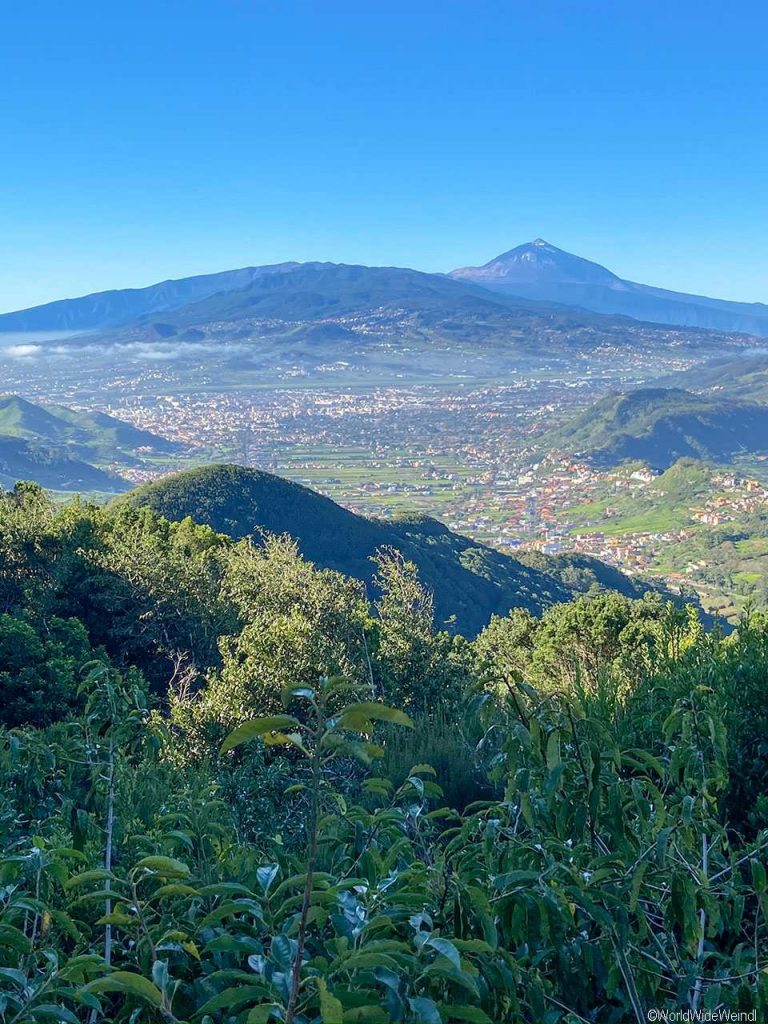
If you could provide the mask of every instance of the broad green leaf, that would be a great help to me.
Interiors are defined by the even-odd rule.
[[[33,1020],[48,1019],[66,1024],[80,1024],[78,1017],[71,1011],[61,1005],[51,1004],[41,1004],[39,1003],[32,1006],[28,1012],[28,1019]]]
[[[147,870],[160,877],[177,878],[187,877],[191,874],[188,866],[182,862],[173,858],[156,855],[143,858],[135,865],[133,870]]]
[[[264,736],[269,733],[281,731],[292,727],[296,727],[300,724],[295,717],[287,715],[277,715],[264,717],[246,722],[234,729],[225,740],[220,749],[221,754],[225,754],[236,747],[255,738]]]
[[[132,926],[138,924],[138,919],[117,911],[103,916],[96,921],[97,925],[114,925],[124,927]]]
[[[279,871],[279,864],[271,864],[259,867],[256,872],[257,880],[266,896]]]
[[[546,751],[546,762],[548,770],[552,771],[560,764],[560,734],[556,729],[548,736]]]
[[[26,986],[27,982],[27,975],[22,971],[16,968],[6,967],[8,968],[0,968],[0,978],[7,978],[13,981],[22,988]]]
[[[235,986],[227,988],[204,1003],[197,1011],[197,1015],[216,1012],[220,1010],[234,1010],[239,1009],[248,1003],[252,1002],[266,994],[265,986],[261,984],[251,984],[253,985]]]
[[[114,880],[115,876],[112,872],[104,869],[93,869],[71,877],[64,883],[64,889],[69,890],[82,885],[86,885],[94,881]]]
[[[18,953],[26,954],[31,947],[29,940],[21,930],[12,925],[0,924],[0,948],[4,947],[13,949]]]
[[[85,986],[84,991],[94,994],[109,993],[122,993],[134,996],[152,1004],[157,1007],[162,1006],[162,995],[159,989],[150,981],[141,975],[126,971],[116,971],[116,972],[94,980]]]
[[[250,1010],[246,1019],[246,1024],[267,1024],[273,1014],[273,1010],[278,1012],[279,1008],[274,1002],[256,1007]]]
[[[438,1006],[433,1000],[427,997],[419,996],[409,998],[408,1003],[413,1016],[413,1020],[419,1024],[442,1024],[442,1020]]]
[[[476,953],[493,954],[494,948],[485,941],[478,939],[452,939],[454,945],[463,953]]]
[[[153,900],[171,896],[196,896],[201,894],[199,890],[191,886],[181,883],[171,883],[160,886],[148,899]]]
[[[450,940],[439,937],[434,937],[427,940],[426,946],[433,948],[452,963],[455,968],[460,969],[461,961],[460,954],[457,948]]]
[[[327,984],[324,978],[319,978],[318,983],[322,1024],[343,1024],[343,1010],[341,1002],[332,994],[328,991]]]
[[[637,867],[633,875],[630,891],[629,909],[633,913],[637,908],[640,892],[642,885],[644,876],[648,866],[648,861],[644,860]]]
[[[263,945],[259,939],[248,935],[234,935],[225,933],[210,940],[206,945],[206,950],[214,952],[231,952],[244,956],[248,954],[261,954],[263,950]]]
[[[494,1022],[481,1008],[467,1005],[455,1006],[441,1006],[441,1011],[444,1021],[456,1021],[467,1022],[467,1024],[494,1024]]]
[[[408,715],[401,711],[375,702],[360,702],[348,706],[343,712],[339,721],[340,726],[354,731],[369,732],[371,723],[380,721],[412,728],[414,727],[414,722]]]

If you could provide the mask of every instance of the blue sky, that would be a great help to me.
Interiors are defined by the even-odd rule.
[[[137,0],[124,4],[71,0],[30,0],[3,5],[0,31],[0,311],[110,287],[138,286],[166,278],[289,259],[324,259],[442,270],[480,262],[538,235],[637,281],[731,298],[768,301],[768,5],[718,0],[535,0],[381,0]]]

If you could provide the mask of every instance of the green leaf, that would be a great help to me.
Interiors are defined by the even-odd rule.
[[[479,1007],[465,1005],[441,1007],[443,1019],[447,1021],[457,1021],[468,1022],[468,1024],[494,1024],[490,1017]]]
[[[401,711],[375,702],[360,702],[348,706],[343,712],[339,721],[341,727],[352,731],[369,732],[373,722],[378,721],[386,722],[410,728],[414,727],[413,721],[408,715]]]
[[[28,1011],[31,1019],[37,1020],[41,1018],[48,1019],[68,1024],[80,1024],[79,1020],[75,1014],[71,1011],[59,1005],[53,1004],[36,1004]]]
[[[93,869],[71,877],[64,883],[64,889],[68,891],[78,886],[87,884],[97,881],[102,881],[107,879],[114,880],[115,877],[112,872],[104,869]]]
[[[238,746],[255,738],[264,736],[269,733],[280,731],[289,728],[298,726],[299,722],[295,717],[287,715],[275,715],[252,720],[244,723],[233,730],[225,740],[220,749],[220,753],[224,754]]]
[[[411,1011],[414,1016],[413,1020],[419,1024],[442,1024],[442,1020],[438,1006],[432,999],[421,996],[409,998],[408,1002]]]
[[[751,867],[753,883],[756,892],[761,893],[765,892],[767,887],[766,869],[764,865],[756,858],[751,860]]]
[[[343,1010],[341,1002],[333,995],[328,991],[327,984],[324,978],[319,978],[318,983],[322,1024],[343,1024]]]
[[[21,930],[11,925],[4,924],[0,926],[0,948],[5,947],[13,949],[18,953],[24,954],[30,951],[31,946],[29,940]]]
[[[21,987],[24,988],[27,983],[27,975],[22,971],[16,968],[0,968],[0,978],[7,978],[13,981]]]
[[[258,868],[256,872],[257,880],[266,896],[279,871],[279,864],[275,864],[265,865]]]
[[[255,893],[245,886],[239,883],[229,882],[221,882],[201,887],[199,891],[200,895],[205,896],[240,895],[252,898],[255,898]]]
[[[173,858],[158,855],[154,855],[143,858],[135,865],[133,870],[147,870],[161,877],[176,878],[188,877],[191,873],[189,867],[184,863]]]
[[[280,1008],[276,1004],[272,1003],[258,1006],[250,1010],[246,1019],[246,1024],[267,1024],[273,1012]]]
[[[264,945],[256,938],[246,935],[233,935],[224,933],[210,940],[206,945],[206,950],[214,952],[232,952],[244,956],[248,954],[262,954]]]
[[[266,988],[260,984],[255,985],[235,986],[227,988],[204,1003],[197,1011],[198,1016],[207,1013],[213,1013],[220,1010],[227,1010],[238,1009],[244,1005],[266,994]]]
[[[633,875],[630,892],[629,910],[633,913],[637,908],[639,897],[644,875],[648,867],[648,861],[642,861],[636,869]]]
[[[460,969],[461,961],[460,954],[456,946],[450,941],[444,938],[435,937],[427,940],[426,946],[433,948],[452,963],[455,968]]]
[[[183,895],[196,896],[201,894],[199,890],[191,886],[181,883],[171,883],[159,887],[149,898],[153,900],[170,896],[178,896]]]
[[[109,975],[96,979],[85,986],[84,991],[89,993],[96,994],[117,992],[137,997],[159,1008],[162,1004],[162,995],[160,991],[152,982],[140,975],[126,971],[117,971]]]
[[[553,771],[560,763],[560,734],[556,729],[548,736],[546,751],[546,762],[548,770]]]
[[[109,924],[124,927],[132,926],[138,924],[138,919],[117,911],[103,916],[97,920],[96,925],[105,925]]]
[[[506,890],[513,886],[524,885],[532,885],[538,883],[541,877],[540,872],[525,870],[517,870],[498,875],[494,880],[494,886],[498,889]]]
[[[478,939],[454,939],[452,943],[463,953],[478,953],[493,954],[494,950],[486,941]]]

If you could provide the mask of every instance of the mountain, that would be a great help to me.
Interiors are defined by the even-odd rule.
[[[371,267],[326,263],[284,263],[164,282],[144,288],[103,292],[0,315],[0,332],[95,330],[118,327],[137,322],[151,326],[160,337],[172,336],[179,325],[192,325],[218,319],[234,320],[257,316],[296,321],[388,307],[426,310],[469,307],[479,311],[539,305],[523,299],[512,303],[484,289],[440,275],[399,268]]]
[[[120,493],[130,486],[122,478],[71,456],[65,451],[40,445],[32,441],[17,437],[0,435],[0,487],[10,490],[19,480],[33,480],[45,488],[58,491]]]
[[[341,572],[371,584],[375,569],[370,559],[380,547],[394,547],[417,565],[422,580],[434,593],[438,623],[447,623],[455,615],[455,630],[472,636],[478,632],[493,614],[505,615],[512,606],[523,606],[535,611],[569,598],[596,583],[637,597],[643,590],[616,570],[588,557],[548,559],[543,556],[513,558],[456,534],[437,521],[424,517],[392,522],[369,519],[355,514],[307,488],[264,472],[233,465],[215,465],[180,473],[137,488],[118,500],[149,507],[169,520],[180,520],[188,516],[230,536],[258,535],[262,531],[293,536],[304,556],[319,566]]]
[[[624,316],[591,311],[569,291],[554,302],[545,296],[519,294],[526,289],[541,290],[537,269],[521,258],[514,263],[531,279],[512,288],[500,274],[483,269],[477,282],[461,271],[451,276],[400,268],[321,263],[288,263],[162,283],[145,289],[101,293],[0,316],[0,334],[4,331],[88,331],[87,342],[76,334],[52,343],[55,355],[84,346],[95,352],[98,346],[128,345],[153,346],[172,356],[194,358],[202,351],[244,364],[272,365],[284,358],[311,368],[315,363],[354,356],[359,365],[397,362],[399,353],[407,349],[409,363],[427,369],[434,353],[443,372],[466,372],[468,361],[491,361],[481,372],[503,369],[503,360],[532,357],[561,358],[601,350],[683,348],[700,355],[751,344],[746,334],[728,337],[703,327],[665,327]],[[595,268],[597,281],[619,281],[602,268]],[[575,257],[567,257],[579,266],[597,267]],[[585,277],[587,270],[576,268],[567,274]],[[539,260],[544,259],[539,247],[533,247]],[[46,346],[36,339],[36,350]]]
[[[282,274],[263,275],[254,279],[245,288],[215,295],[200,302],[188,305],[178,313],[177,321],[184,325],[216,320],[234,321],[250,317],[272,317],[282,320],[313,320],[329,316],[349,315],[370,310],[418,310],[426,313],[433,312],[464,311],[485,314],[501,313],[513,306],[513,302],[473,285],[455,281],[447,277],[408,269],[326,264],[322,265],[302,265]],[[529,307],[533,304],[522,300],[518,305]]]
[[[156,454],[173,454],[180,447],[170,440],[134,427],[130,424],[100,412],[74,410],[60,405],[37,405],[15,395],[0,398],[0,436],[19,438],[66,451],[77,458],[93,459],[104,462],[125,461],[132,462],[137,452],[145,449]]]
[[[681,458],[688,457],[727,463],[738,452],[762,452],[768,450],[768,406],[702,396],[677,388],[648,388],[622,394],[614,393],[606,396],[564,426],[545,435],[542,442],[550,448],[561,449],[589,459],[596,465],[613,466],[627,460],[640,460],[657,469],[665,469]]]
[[[502,254],[480,267],[467,267],[454,270],[450,276],[456,280],[477,284],[499,293],[583,308],[604,314],[618,314],[649,322],[768,336],[768,305],[761,303],[741,303],[676,292],[624,280],[600,265],[569,253],[539,238]]]
[[[89,331],[117,326],[143,316],[173,310],[216,294],[244,288],[261,275],[281,275],[300,265],[296,263],[283,263],[269,266],[252,267],[161,282],[144,288],[112,290],[90,294],[83,297],[59,300],[31,308],[0,315],[0,332],[57,331]]]

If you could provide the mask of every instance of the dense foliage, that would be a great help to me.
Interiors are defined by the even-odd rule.
[[[170,523],[143,506],[53,508],[39,489],[26,484],[0,497],[0,1022],[62,1021],[329,1024],[364,1022],[641,1022],[651,1008],[768,1010],[768,711],[768,621],[749,614],[731,636],[704,630],[694,610],[598,590],[536,616],[523,607],[493,620],[474,642],[435,628],[433,603],[413,564],[391,547],[378,551],[374,604],[360,581],[307,563],[288,537],[236,541],[190,520]]]
[[[477,634],[494,614],[505,614],[513,607],[525,607],[537,614],[554,603],[565,601],[597,584],[638,597],[649,587],[632,581],[621,572],[585,555],[565,555],[555,558],[535,553],[513,557],[456,534],[440,522],[424,516],[378,520],[355,514],[310,489],[265,472],[234,465],[212,465],[170,476],[137,488],[120,500],[136,507],[147,507],[173,522],[189,516],[235,538],[259,533],[290,534],[298,543],[301,554],[319,566],[329,568],[372,585],[374,574],[372,558],[378,548],[393,547],[417,566],[420,578],[434,596],[436,620],[447,628],[468,636]]]

